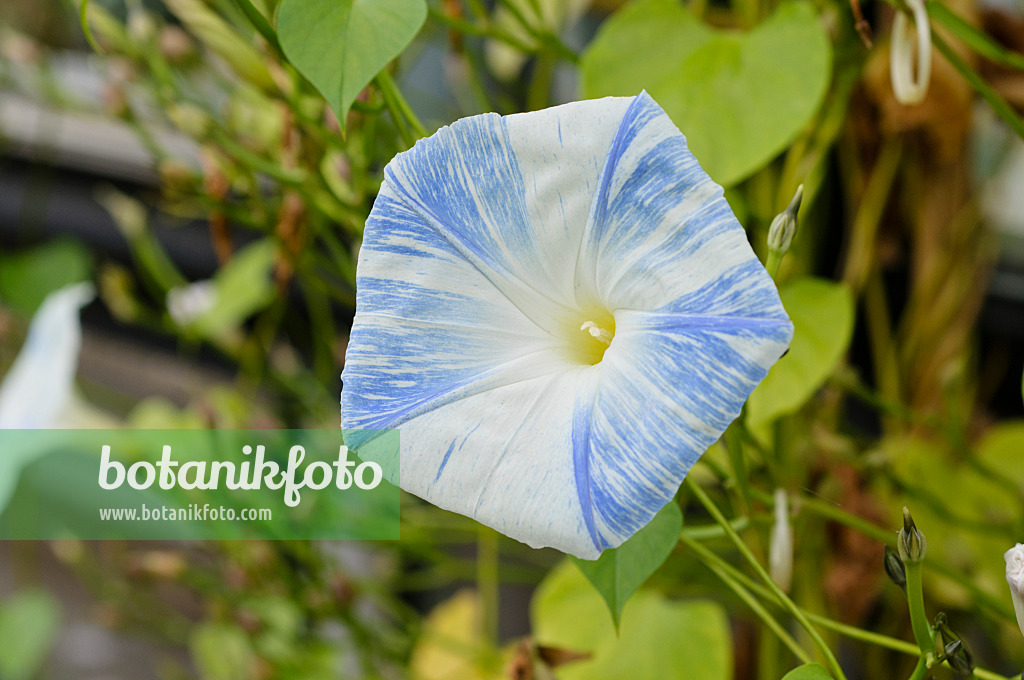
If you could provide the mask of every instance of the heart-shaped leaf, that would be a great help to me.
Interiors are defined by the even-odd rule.
[[[702,23],[675,0],[637,0],[608,19],[582,58],[583,92],[589,98],[613,95],[634,95],[644,88],[654,97],[685,134],[692,151],[706,171],[721,185],[733,185],[760,168],[785,148],[815,114],[826,91],[831,69],[831,48],[825,31],[810,5],[803,2],[785,2],[767,21],[748,33],[716,30]]]
[[[403,51],[418,33],[428,14],[425,0],[282,0],[277,15],[277,31],[280,43],[288,59],[322,94],[334,110],[343,126],[350,106],[357,96],[386,65]]]
[[[670,502],[654,517],[650,523],[618,548],[605,550],[596,561],[587,561],[574,558],[575,563],[607,603],[616,627],[620,624],[622,610],[629,598],[665,561],[678,541],[682,525],[681,511],[675,502]]]
[[[832,680],[832,677],[824,667],[818,664],[804,664],[794,669],[785,675],[783,680]]]
[[[9,597],[0,606],[0,638],[5,642],[0,648],[0,676],[8,680],[26,680],[37,675],[57,637],[61,618],[59,606],[52,595],[43,590],[26,590]]]
[[[821,279],[806,277],[785,285],[780,292],[780,297],[794,325],[794,336],[788,353],[781,358],[751,395],[747,403],[748,422],[755,427],[797,410],[817,391],[832,373],[848,348],[852,336],[854,317],[854,302],[849,289],[845,285]]]
[[[571,662],[557,668],[556,675],[560,680],[660,680],[679,678],[690,680],[727,680],[733,677],[733,649],[728,619],[720,604],[705,600],[672,600],[655,591],[641,591],[632,598],[624,611],[618,634],[603,613],[604,603],[578,570],[565,561],[554,568],[537,589],[531,603],[532,634],[538,644],[592,655],[586,659]]]

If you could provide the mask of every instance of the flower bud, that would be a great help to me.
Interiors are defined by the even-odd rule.
[[[897,545],[899,556],[904,563],[917,563],[923,560],[927,550],[927,542],[925,536],[916,526],[908,508],[904,507],[903,512],[904,525],[898,536]]]
[[[158,36],[158,48],[160,52],[169,62],[173,64],[182,62],[194,55],[195,48],[189,35],[180,27],[172,25],[162,27]]]
[[[785,254],[789,249],[793,238],[797,230],[797,214],[801,205],[803,193],[802,183],[797,189],[794,196],[789,205],[784,211],[775,217],[770,227],[767,241],[769,250],[777,251],[779,255]]]
[[[956,639],[945,646],[945,651],[946,659],[952,669],[962,677],[967,678],[972,677],[974,672],[974,664],[973,657],[964,644],[962,640]]]
[[[793,569],[793,539],[789,515],[788,497],[783,489],[779,488],[775,492],[775,522],[770,532],[769,561],[770,574],[773,580],[783,591],[788,592],[791,586]]]
[[[904,564],[895,550],[886,544],[884,551],[884,568],[887,575],[893,583],[905,591],[906,589],[906,573]]]
[[[129,12],[127,24],[128,36],[135,42],[141,44],[145,44],[151,41],[156,34],[158,28],[155,20],[149,13],[143,10],[134,10]]]
[[[187,326],[213,309],[217,301],[217,291],[212,281],[200,281],[184,286],[175,287],[168,292],[166,298],[166,304],[169,315],[178,326]]]
[[[1013,603],[1019,626],[1024,634],[1024,544],[1018,543],[1004,554],[1006,565],[1006,578],[1010,588]]]
[[[187,103],[173,104],[167,109],[167,116],[181,131],[195,139],[200,139],[204,137],[210,128],[212,121],[205,111],[198,107]]]
[[[916,33],[916,58],[906,14],[901,11],[897,11],[893,24],[890,51],[890,76],[894,95],[898,102],[905,105],[919,104],[926,95],[930,81],[932,42],[928,14],[923,0],[907,0],[907,4],[914,17]],[[913,72],[915,61],[917,65],[917,79]]]

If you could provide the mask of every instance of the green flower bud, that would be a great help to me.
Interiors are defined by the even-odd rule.
[[[893,583],[905,591],[906,589],[906,575],[905,566],[896,551],[887,545],[884,550],[884,566],[886,574]]]
[[[927,542],[925,536],[916,526],[908,508],[904,507],[903,511],[904,525],[898,536],[897,545],[899,556],[904,563],[917,563],[923,560],[927,550]]]
[[[952,669],[959,675],[964,678],[973,677],[974,667],[973,657],[964,644],[962,640],[956,639],[945,646],[945,651],[946,659]]]
[[[802,201],[803,191],[802,183],[798,188],[788,207],[781,213],[775,217],[770,227],[767,241],[769,250],[776,251],[781,255],[785,254],[789,249],[798,226],[797,215]]]

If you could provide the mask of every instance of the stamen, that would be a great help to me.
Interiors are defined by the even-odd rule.
[[[608,331],[599,327],[594,321],[587,321],[580,326],[581,331],[587,331],[591,336],[609,346],[614,335]]]

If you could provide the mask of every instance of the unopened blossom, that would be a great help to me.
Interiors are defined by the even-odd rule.
[[[166,307],[171,318],[178,326],[186,326],[208,313],[215,305],[217,301],[217,292],[215,284],[209,280],[204,280],[171,289],[166,295]]]
[[[892,28],[892,37],[890,49],[890,75],[894,96],[901,104],[912,105],[920,103],[926,96],[930,82],[932,47],[929,18],[924,0],[907,0],[907,4],[914,17],[914,33],[910,32],[907,16],[901,11],[897,11]],[[914,69],[916,63],[917,73],[915,78]]]
[[[788,592],[792,584],[794,548],[792,529],[790,521],[788,497],[784,489],[779,488],[775,490],[774,501],[774,523],[770,532],[769,553],[769,560],[770,574],[773,580],[782,590]]]
[[[1011,596],[1019,626],[1024,635],[1024,544],[1018,543],[1004,554],[1006,565],[1006,578],[1010,588]]]
[[[720,188],[704,173],[675,124],[645,92],[636,97],[583,101],[527,114],[475,116],[457,121],[392,160],[366,226],[357,268],[357,310],[346,355],[341,402],[343,428],[399,428],[401,444],[400,486],[443,508],[464,514],[534,547],[551,546],[589,560],[629,538],[671,500],[686,472],[738,414],[747,396],[787,347],[793,331],[773,283],[753,253]],[[347,432],[345,438],[358,448],[360,434]]]

